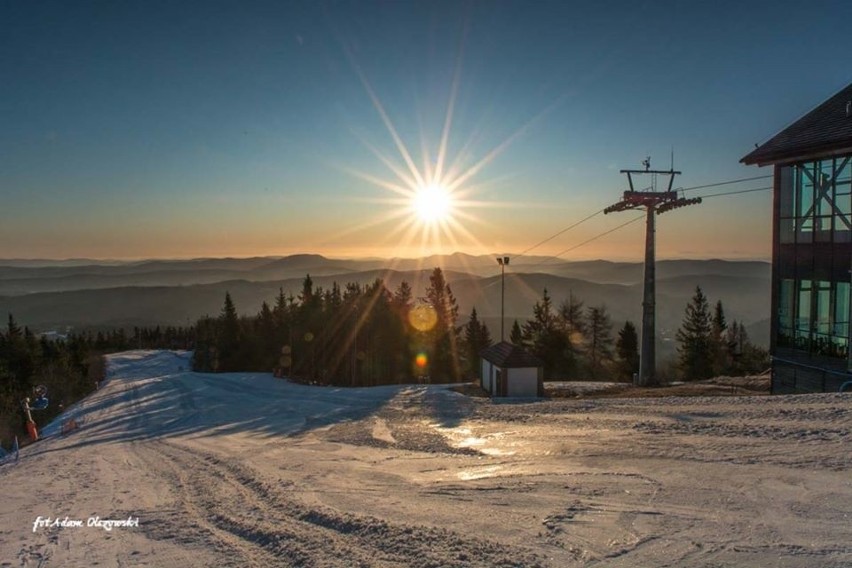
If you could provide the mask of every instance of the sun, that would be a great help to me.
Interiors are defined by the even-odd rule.
[[[453,206],[453,199],[449,190],[441,184],[437,183],[431,184],[419,187],[413,194],[411,200],[411,208],[421,222],[429,224],[434,223],[439,223],[446,220],[451,217]]]

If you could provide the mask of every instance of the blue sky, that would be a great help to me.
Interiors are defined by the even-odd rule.
[[[647,154],[656,168],[669,168],[672,148],[681,187],[772,173],[737,163],[745,153],[849,83],[852,2],[513,2],[50,2],[2,1],[0,17],[0,257],[92,257],[111,258],[229,256],[318,252],[334,256],[407,256],[426,252],[517,253],[619,198],[627,183],[617,170],[638,167]],[[715,199],[659,217],[658,250],[661,257],[767,258],[770,250],[770,192]],[[471,174],[457,190],[454,220],[428,228],[408,211],[407,199],[381,185],[406,186],[392,168],[409,170],[399,146],[406,148],[420,173],[437,164],[450,100],[453,104],[444,160]],[[577,249],[563,258],[640,259],[643,223],[636,223]],[[593,219],[536,250],[535,254],[555,254],[631,219],[632,212]],[[766,180],[727,188],[762,187]]]

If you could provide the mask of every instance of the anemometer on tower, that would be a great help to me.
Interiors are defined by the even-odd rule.
[[[701,203],[701,198],[682,198],[672,189],[675,176],[682,172],[672,170],[650,170],[650,156],[642,161],[643,170],[620,170],[627,175],[630,190],[624,192],[622,200],[604,209],[604,214],[621,211],[644,208],[647,214],[646,221],[646,237],[644,279],[643,310],[640,363],[638,386],[649,386],[655,384],[655,214],[661,214],[676,208]],[[652,175],[652,184],[646,189],[638,191],[634,188],[633,175]],[[666,191],[657,191],[657,176],[668,176],[668,187]]]

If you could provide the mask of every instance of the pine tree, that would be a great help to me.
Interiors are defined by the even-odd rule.
[[[709,311],[709,304],[700,287],[696,287],[696,291],[693,297],[686,307],[684,320],[676,335],[679,346],[679,365],[685,380],[697,380],[709,378],[713,371],[712,330],[711,317]]]
[[[569,292],[569,298],[562,303],[559,310],[559,314],[563,328],[568,335],[570,340],[573,345],[582,345],[586,331],[586,321],[583,311],[583,302],[576,298],[573,294],[573,292]]]
[[[640,361],[638,335],[635,325],[631,321],[626,321],[623,328],[619,331],[616,343],[616,352],[619,362],[619,374],[622,379],[632,380],[633,375],[639,371],[639,365]]]
[[[21,329],[16,322],[12,313],[8,313],[7,335],[7,339],[11,341],[21,337]]]
[[[266,301],[264,301],[255,321],[255,327],[258,338],[259,349],[257,355],[256,368],[260,371],[270,371],[279,365],[278,357],[281,347],[277,339],[275,316],[272,310]]]
[[[521,346],[524,344],[523,335],[521,328],[517,320],[514,320],[511,330],[510,335],[510,342],[517,346]]]
[[[403,280],[394,292],[392,301],[393,306],[404,325],[408,325],[409,314],[413,305],[413,293],[411,288],[407,281]]]
[[[16,388],[26,388],[29,384],[34,367],[33,355],[28,349],[21,329],[10,312],[8,318],[7,332],[3,342],[3,356],[6,360],[7,369],[15,384]]]
[[[229,293],[226,292],[224,305],[219,318],[219,323],[221,331],[218,340],[217,345],[219,368],[214,370],[225,371],[239,370],[240,364],[238,359],[240,343],[240,327],[239,320],[235,306]]]
[[[713,360],[713,375],[717,376],[728,373],[730,367],[729,350],[726,343],[727,339],[727,325],[723,305],[720,299],[715,305],[711,327],[711,333]]]
[[[272,311],[274,324],[274,340],[276,355],[282,352],[285,346],[292,349],[291,343],[292,321],[293,314],[295,310],[292,307],[293,302],[288,300],[284,293],[283,288],[279,288]]]
[[[583,360],[588,355],[585,351],[587,323],[583,308],[583,302],[574,296],[573,292],[569,292],[569,298],[561,303],[559,310],[559,322],[569,344],[571,355],[571,374],[578,374],[582,365]]]
[[[606,365],[612,358],[612,347],[613,343],[610,318],[605,305],[594,307],[589,307],[588,314],[587,344],[591,376],[595,380],[604,374]]]
[[[396,304],[402,306],[410,306],[413,300],[413,293],[411,287],[406,280],[402,280],[394,293],[393,298]]]
[[[543,361],[545,374],[547,378],[565,378],[570,371],[572,355],[567,337],[562,330],[553,309],[551,299],[545,287],[541,300],[534,305],[533,312],[534,317],[524,324],[522,334],[524,344],[528,345],[535,355]]]
[[[299,297],[299,308],[292,324],[294,328],[293,339],[293,352],[297,354],[297,362],[294,366],[296,373],[313,381],[318,380],[318,361],[317,352],[320,348],[317,340],[322,324],[322,296],[314,288],[312,279],[308,273],[303,281],[302,291]]]
[[[464,329],[465,337],[465,344],[467,360],[467,370],[470,376],[478,376],[480,364],[480,352],[492,344],[490,333],[484,323],[479,320],[475,306],[471,312],[470,318]]]
[[[449,284],[445,280],[441,269],[437,266],[430,275],[429,286],[426,291],[426,296],[437,315],[437,324],[431,333],[433,347],[431,369],[432,373],[438,378],[451,378],[457,381],[461,376],[460,354],[458,337],[459,331],[456,325],[458,317],[458,306]]]

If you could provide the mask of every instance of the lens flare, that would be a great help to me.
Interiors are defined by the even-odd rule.
[[[414,307],[409,313],[408,319],[410,324],[417,330],[422,332],[426,332],[434,328],[437,323],[438,319],[436,311],[431,305],[426,304],[422,304]]]
[[[415,359],[415,363],[418,368],[422,369],[426,367],[428,363],[428,356],[424,353],[418,353]]]

